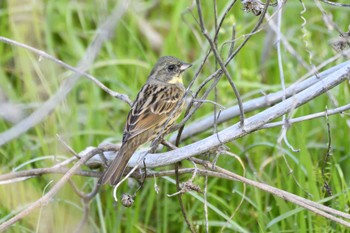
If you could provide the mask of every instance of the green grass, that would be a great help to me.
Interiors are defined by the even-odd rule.
[[[244,161],[244,169],[237,160],[226,155],[219,157],[218,165],[239,174],[244,174],[248,178],[263,182],[314,201],[319,201],[333,208],[349,213],[350,155],[349,115],[338,115],[329,117],[332,140],[332,156],[326,166],[326,175],[334,196],[328,199],[322,187],[321,169],[328,142],[326,119],[322,118],[293,125],[287,133],[289,142],[301,152],[293,152],[284,144],[277,143],[281,128],[260,130],[226,145]],[[189,83],[202,58],[209,47],[192,16],[188,14],[181,15],[190,5],[190,1],[162,1],[145,16],[145,7],[151,6],[152,2],[133,2],[119,23],[113,38],[104,44],[97,58],[88,71],[111,89],[135,98],[157,58],[162,55],[176,56],[195,65],[186,77],[185,84]],[[14,168],[29,161],[46,156],[51,157],[25,165],[20,170],[53,166],[57,162],[51,156],[72,156],[55,135],[59,135],[77,152],[89,146],[96,146],[105,140],[120,141],[125,120],[129,107],[126,103],[112,98],[87,79],[81,78],[66,99],[40,124],[0,148],[1,163],[1,174],[8,173]],[[114,1],[36,1],[25,4],[14,1],[0,1],[0,35],[32,46],[53,55],[68,64],[75,66],[84,55],[87,47],[94,37],[97,28],[111,12],[114,7]],[[216,178],[208,178],[208,201],[210,232],[218,232],[226,223],[243,198],[243,202],[223,232],[241,231],[254,232],[347,232],[344,227],[265,192],[247,185],[245,193],[243,184]],[[112,202],[112,187],[104,187],[90,205],[89,220],[83,232],[189,232],[184,220],[176,197],[167,197],[177,191],[171,178],[156,179],[160,191],[157,195],[154,189],[154,179],[149,179],[138,193],[133,207],[128,209]],[[26,50],[0,42],[0,90],[13,102],[26,107],[26,112],[30,113],[56,92],[58,88],[71,72]],[[242,95],[262,96],[259,90],[269,93],[280,90],[280,84],[275,39],[268,41],[272,46],[269,57],[265,59],[265,66],[261,68],[261,57],[266,46],[266,30],[262,30],[252,38],[228,67]],[[300,14],[302,7],[298,1],[289,1],[284,10],[282,26],[282,32],[293,47],[308,64],[309,60],[308,48],[312,53],[312,64],[317,65],[335,54],[327,41],[339,35],[336,31],[327,29],[322,19],[322,15],[312,1],[306,5],[306,39],[303,39]],[[8,232],[73,232],[83,216],[82,202],[67,184],[46,206],[34,212],[10,228]],[[62,175],[45,175],[22,182],[0,186],[0,222],[4,221],[29,204],[41,197],[52,185],[45,186],[52,180],[57,181]],[[237,37],[236,46],[243,41],[243,37],[254,27],[257,17],[242,11],[242,6],[238,1],[223,24],[219,39],[219,46],[230,38],[232,23],[236,23]],[[296,110],[296,117],[336,107],[330,96],[341,105],[347,104],[350,98],[349,83],[345,83]],[[188,216],[198,232],[205,232],[203,194],[188,193],[182,196]],[[284,72],[286,84],[291,84],[307,72],[282,46]],[[159,51],[152,49],[152,45],[142,33],[138,22],[139,18],[144,18],[163,37],[163,43]],[[227,107],[235,104],[235,98],[227,81],[224,77],[218,85],[219,93],[218,102]],[[349,9],[324,6],[342,30],[347,30]],[[211,33],[214,25],[212,1],[202,1],[206,27]],[[192,90],[196,90],[202,81],[216,69],[214,59],[212,55]],[[74,177],[74,182],[87,193],[93,187],[93,178]],[[192,121],[209,114],[214,110],[212,104],[206,104],[194,114]],[[134,183],[121,185],[120,193],[127,192],[133,194],[138,186]],[[213,132],[209,131],[185,141],[183,145],[202,139]],[[11,128],[12,124],[0,118],[0,133]],[[193,181],[204,190],[204,177],[198,177]],[[219,16],[224,11],[225,1],[218,1]],[[235,119],[219,126],[219,131],[239,120]],[[328,68],[346,59],[340,59],[325,67]],[[226,56],[229,46],[224,46],[221,52]],[[289,175],[288,165],[294,173]],[[184,161],[183,166],[193,166]],[[185,181],[190,175],[180,179]],[[195,8],[192,13],[197,17]],[[195,28],[195,34],[189,26]]]

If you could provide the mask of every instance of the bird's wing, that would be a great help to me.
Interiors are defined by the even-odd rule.
[[[183,95],[183,92],[176,86],[163,86],[151,84],[146,84],[141,90],[138,95],[128,115],[127,121],[124,132],[123,142],[138,135],[147,130],[155,126],[164,124],[167,119]]]

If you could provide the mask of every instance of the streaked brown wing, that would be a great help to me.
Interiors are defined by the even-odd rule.
[[[175,86],[162,86],[151,84],[146,84],[139,93],[128,115],[127,121],[124,132],[123,142],[138,135],[155,126],[164,124],[168,117],[176,106],[178,102],[183,96],[183,91]]]

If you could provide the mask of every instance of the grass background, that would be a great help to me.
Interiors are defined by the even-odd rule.
[[[329,118],[332,140],[332,156],[326,166],[326,172],[333,194],[331,198],[326,199],[321,172],[328,142],[326,120],[322,118],[293,125],[288,132],[288,141],[301,152],[296,153],[277,143],[281,128],[258,131],[226,145],[243,160],[244,167],[234,158],[223,154],[219,159],[218,165],[254,180],[258,180],[287,191],[325,204],[344,212],[350,213],[350,199],[349,194],[350,176],[349,115],[337,115]],[[127,12],[119,23],[113,38],[105,43],[93,65],[88,71],[111,89],[129,95],[131,99],[135,98],[157,58],[162,55],[172,55],[195,64],[186,77],[185,84],[189,83],[208,47],[193,17],[184,11],[192,4],[188,1],[132,1]],[[63,102],[44,121],[24,134],[0,148],[2,175],[23,164],[20,170],[47,167],[71,156],[57,138],[57,133],[77,152],[89,146],[96,146],[103,141],[120,142],[126,114],[130,110],[128,105],[109,96],[88,80],[82,78]],[[97,28],[111,12],[114,7],[114,1],[42,1],[10,1],[0,1],[0,35],[7,37],[43,50],[69,64],[76,65],[93,39]],[[219,232],[238,206],[238,210],[223,232],[347,232],[345,228],[265,192],[248,186],[245,193],[243,184],[209,177],[208,188],[209,216],[210,232]],[[176,197],[169,198],[167,194],[177,192],[172,177],[156,179],[160,191],[158,195],[154,190],[154,179],[149,179],[137,196],[133,208],[126,208],[114,203],[111,194],[112,188],[106,186],[90,205],[89,220],[83,232],[188,232]],[[56,92],[60,84],[71,73],[58,65],[20,48],[0,43],[0,90],[11,101],[30,113]],[[252,38],[228,67],[241,94],[247,99],[280,90],[280,84],[274,36],[269,40],[268,30],[262,30]],[[303,35],[301,13],[302,7],[299,1],[288,1],[284,9],[282,25],[282,33],[305,61],[318,65],[337,53],[329,46],[329,40],[338,36],[336,30],[328,29],[322,18],[322,14],[312,1],[306,3],[306,12],[302,15],[306,20],[305,31]],[[9,232],[73,232],[83,216],[82,202],[67,184],[48,205],[31,214],[10,228]],[[0,224],[43,195],[61,175],[46,175],[17,183],[0,186]],[[297,109],[294,116],[302,116],[349,103],[349,83],[344,83],[322,96]],[[238,45],[257,22],[257,17],[242,10],[243,6],[238,2],[231,11],[220,32],[219,45],[230,38],[232,25],[236,23]],[[203,194],[189,193],[183,196],[188,215],[198,232],[205,232]],[[284,74],[287,85],[292,83],[308,72],[282,46]],[[348,31],[350,9],[332,7],[322,4],[343,31]],[[235,97],[224,77],[218,85],[218,102],[227,107],[235,105]],[[143,27],[140,22],[148,22],[162,37],[162,43],[158,45],[142,33]],[[212,29],[214,25],[212,1],[203,1],[203,11],[207,28]],[[214,60],[211,56],[193,90],[216,69]],[[87,192],[93,187],[95,179],[83,177],[73,177],[81,189]],[[192,121],[212,113],[213,105],[205,104],[195,114]],[[138,186],[133,182],[122,185],[121,192],[133,193]],[[182,142],[185,145],[210,135],[212,130]],[[10,129],[12,124],[0,118],[0,132]],[[218,11],[221,16],[227,2],[218,0]],[[235,119],[218,126],[219,130],[239,121]],[[197,177],[194,182],[203,188],[204,177]],[[329,64],[326,68],[342,62],[343,58]],[[269,56],[262,60],[263,52],[269,52]],[[290,176],[286,160],[293,171]],[[222,49],[224,56],[228,50],[227,46]]]

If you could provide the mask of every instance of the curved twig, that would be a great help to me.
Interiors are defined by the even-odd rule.
[[[80,73],[86,71],[97,56],[104,42],[111,37],[112,33],[120,19],[123,15],[126,10],[128,5],[128,1],[122,1],[116,8],[113,12],[102,25],[98,30],[95,38],[90,45],[87,50],[83,58],[79,62],[76,70],[82,71],[81,72],[73,74],[63,82],[56,94],[54,95],[35,111],[30,115],[8,130],[0,134],[0,146],[3,145],[16,138],[30,129],[41,122],[55,109],[57,105],[65,99],[67,95],[72,89],[79,79],[82,74]],[[121,99],[125,98],[125,101],[128,102],[127,97],[123,95],[117,94]],[[44,57],[44,54],[48,59],[49,55],[45,53],[41,53]],[[55,62],[60,62],[59,60]]]

